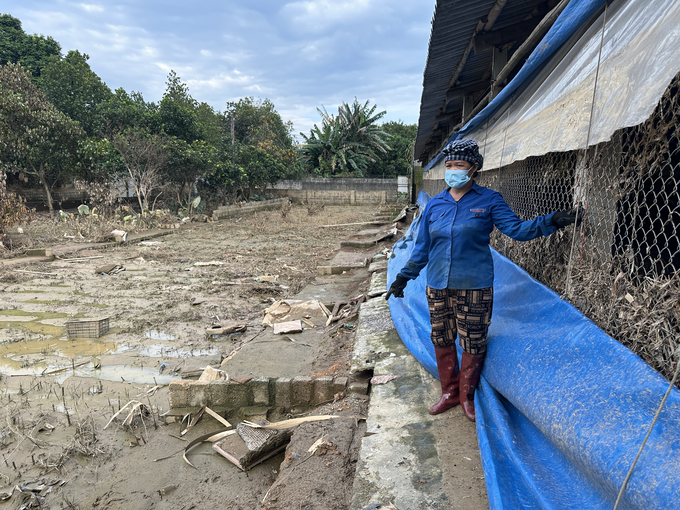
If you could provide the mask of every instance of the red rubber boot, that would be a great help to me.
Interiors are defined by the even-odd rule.
[[[474,393],[479,381],[485,358],[485,355],[475,356],[464,351],[461,359],[460,380],[460,398],[463,411],[466,416],[470,421],[475,422]]]
[[[444,347],[434,346],[442,393],[441,399],[427,410],[432,415],[439,414],[459,404],[460,403],[459,392],[459,379],[458,362],[455,344]]]

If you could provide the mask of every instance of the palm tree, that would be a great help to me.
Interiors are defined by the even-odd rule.
[[[338,109],[338,115],[334,116],[328,113],[325,108],[317,109],[322,118],[321,127],[314,125],[309,136],[301,133],[306,143],[300,148],[300,155],[309,167],[324,176],[355,174],[363,175],[370,164],[380,157],[378,153],[385,153],[389,148],[385,140],[391,136],[384,132],[375,123],[385,115],[385,110],[376,114],[377,105],[369,106],[369,100],[361,105],[356,98],[351,105],[343,102]]]

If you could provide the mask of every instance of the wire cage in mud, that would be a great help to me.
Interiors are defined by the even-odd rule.
[[[554,211],[581,205],[586,212],[581,228],[568,227],[552,236],[524,243],[516,242],[495,231],[492,235],[492,246],[526,270],[534,277],[565,297],[609,334],[630,348],[667,377],[671,376],[675,361],[672,356],[680,340],[680,138],[677,128],[680,123],[680,77],[676,77],[669,86],[650,118],[642,124],[618,130],[609,141],[583,150],[532,157],[477,174],[479,184],[499,191],[518,216],[525,220]]]
[[[109,329],[109,317],[103,317],[105,318],[83,319],[70,319],[65,322],[68,337],[73,338],[98,338],[104,335]]]

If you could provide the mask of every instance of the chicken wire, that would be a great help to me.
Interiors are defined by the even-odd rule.
[[[523,243],[512,240],[495,231],[492,235],[492,246],[576,306],[606,332],[628,347],[669,379],[675,366],[673,354],[679,342],[680,324],[680,191],[680,139],[676,129],[680,121],[679,77],[675,76],[650,118],[642,124],[616,131],[610,141],[579,151],[552,153],[515,162],[496,169],[480,172],[477,179],[480,184],[500,192],[517,215],[524,220],[580,205],[587,213],[580,228],[568,227],[551,236]]]

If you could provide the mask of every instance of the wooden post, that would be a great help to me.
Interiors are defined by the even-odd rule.
[[[474,103],[472,95],[467,95],[463,97],[462,114],[462,123],[465,124],[471,117],[471,113],[474,107]]]
[[[500,49],[495,47],[493,48],[492,63],[491,90],[490,100],[494,98],[503,88],[503,84],[495,79],[507,64],[508,60],[508,48],[506,47]]]

